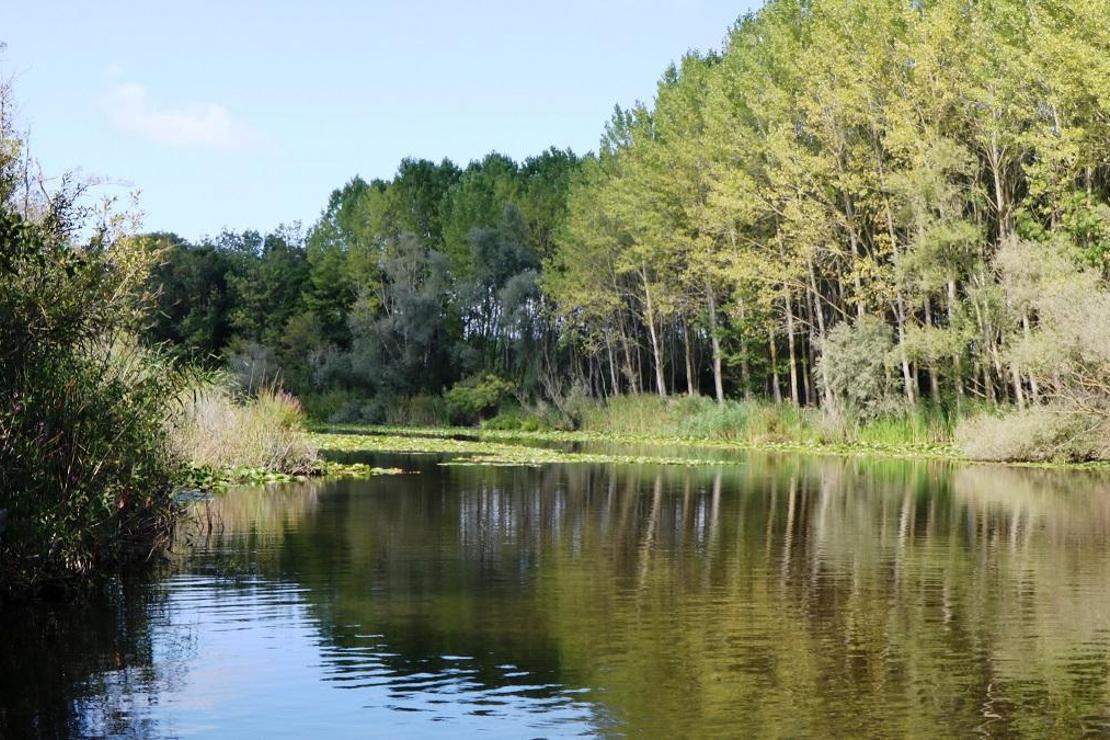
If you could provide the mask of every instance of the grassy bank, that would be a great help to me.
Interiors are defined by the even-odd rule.
[[[313,437],[306,430],[307,418],[298,400],[280,389],[264,388],[252,395],[238,392],[228,378],[216,377],[194,384],[180,397],[179,411],[167,420],[171,449],[181,465],[176,481],[178,487],[208,491],[219,490],[231,485],[287,482],[312,477],[369,476],[400,471],[325,461]]]
[[[512,431],[465,427],[403,427],[354,424],[316,425],[313,439],[323,452],[422,454],[446,455],[450,464],[535,465],[549,463],[632,463],[678,465],[717,465],[743,461],[700,457],[695,454],[680,456],[664,448],[793,454],[884,457],[894,459],[927,459],[966,463],[1049,469],[1110,470],[1110,461],[1095,461],[1079,463],[1051,462],[982,461],[969,458],[953,445],[922,445],[875,442],[838,443],[774,441],[750,442],[745,441],[590,431]],[[636,454],[563,452],[557,446],[575,444],[628,445],[636,448]],[[658,453],[650,451],[651,446],[662,448]],[[553,445],[547,449],[536,445]]]
[[[920,407],[900,416],[861,421],[831,416],[815,408],[756,401],[727,401],[719,404],[705,397],[682,397],[664,398],[642,395],[615,398],[604,404],[592,405],[583,413],[580,427],[582,431],[675,439],[717,441],[760,446],[853,446],[857,447],[948,451],[954,435],[952,420],[943,414]]]
[[[921,456],[985,462],[1047,466],[1098,467],[1110,465],[1110,421],[1096,413],[1080,413],[1064,406],[1047,404],[1021,410],[983,407],[965,401],[961,415],[920,405],[898,413],[864,419],[831,414],[820,409],[759,401],[726,401],[720,405],[707,398],[667,397],[640,395],[582,404],[576,424],[578,436],[720,445],[777,450],[818,451],[843,453],[872,452],[902,456]],[[510,428],[519,432],[530,431],[524,425],[482,425],[486,431]],[[533,420],[532,429],[542,425]]]
[[[956,448],[949,445],[920,445],[872,442],[840,443],[805,441],[749,441],[642,433],[577,430],[572,431],[556,430],[526,431],[465,427],[404,427],[351,424],[315,426],[314,442],[325,452],[447,453],[490,454],[490,459],[500,462],[516,459],[528,462],[633,462],[719,464],[721,459],[710,460],[639,451],[652,447],[694,449],[842,455],[867,454],[895,457],[967,460]],[[628,445],[637,448],[637,455],[605,454],[580,455],[535,447],[543,445],[607,444]],[[498,445],[521,447],[528,451],[504,457]]]
[[[543,422],[514,409],[511,426],[500,416],[479,427],[449,427],[334,425],[316,426],[315,443],[323,449],[350,451],[463,453],[497,462],[568,462],[576,459],[552,451],[539,454],[534,448],[508,451],[492,445],[599,443],[767,451],[771,452],[850,455],[866,454],[893,457],[939,459],[968,462],[990,462],[1031,467],[1108,468],[1110,460],[1075,461],[1064,458],[1007,459],[997,451],[1017,449],[1040,454],[1031,444],[1015,448],[1011,439],[996,436],[998,426],[1010,431],[1010,436],[1026,427],[1008,424],[1006,418],[977,414],[964,421],[922,408],[896,417],[880,418],[865,422],[831,418],[816,409],[766,403],[729,401],[719,405],[709,399],[630,396],[584,405],[576,430],[538,428]],[[634,456],[642,461],[667,462],[671,457],[649,453]],[[974,451],[986,450],[997,456],[970,454],[962,442]],[[612,461],[627,461],[626,456],[610,455]],[[974,430],[986,427],[984,434],[974,434]],[[1029,439],[1037,442],[1037,435],[1030,432]]]

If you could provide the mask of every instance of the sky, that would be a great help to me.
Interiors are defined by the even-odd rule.
[[[239,0],[18,2],[0,2],[0,73],[12,80],[21,126],[28,130],[32,152],[49,176],[73,170],[98,181],[97,194],[109,195],[138,190],[146,230],[174,231],[190,240],[225,229],[266,231],[282,223],[314,223],[331,192],[355,176],[389,178],[405,156],[466,163],[494,150],[520,159],[553,146],[584,152],[595,148],[614,105],[650,100],[663,69],[689,49],[719,49],[736,18],[756,7],[756,0],[642,0],[447,2],[378,0],[297,2]]]

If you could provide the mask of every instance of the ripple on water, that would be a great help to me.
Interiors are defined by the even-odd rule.
[[[1110,488],[1101,479],[1052,476],[1036,471],[962,469],[937,463],[753,457],[742,466],[690,469],[584,465],[525,468],[421,468],[421,475],[234,491],[212,504],[221,526],[165,577],[125,585],[118,599],[62,622],[37,617],[10,622],[10,666],[43,666],[21,682],[0,678],[0,729],[38,727],[41,734],[172,736],[215,734],[246,736],[486,735],[509,737],[611,733],[649,736],[1076,735],[1110,731]]]

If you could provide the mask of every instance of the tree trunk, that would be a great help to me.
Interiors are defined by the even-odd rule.
[[[963,385],[961,352],[957,350],[953,355],[953,371],[954,375],[953,382],[956,395],[956,406],[958,412],[961,408],[964,391]],[[956,287],[954,279],[949,279],[947,287],[948,292],[947,311],[948,328],[950,332],[955,330],[955,317]]]
[[[775,332],[773,328],[769,328],[768,332],[769,336],[769,350],[770,354],[772,375],[771,380],[773,398],[776,404],[781,404],[782,400],[782,396],[778,374],[777,352]]]
[[[862,318],[865,313],[865,307],[863,299],[863,294],[859,271],[854,262],[859,259],[859,241],[856,232],[854,210],[849,196],[845,193],[843,198],[845,207],[845,214],[847,218],[848,232],[853,260],[852,271],[854,286],[856,292],[857,308],[857,317]]]
[[[685,357],[685,362],[687,385],[687,395],[693,397],[698,394],[694,370],[688,326],[684,318],[682,323]]]
[[[814,398],[811,385],[812,359],[812,330],[804,343],[805,348],[801,355],[802,371],[801,375],[802,381],[802,387],[805,406],[814,405]]]
[[[935,406],[939,406],[940,398],[939,382],[935,365],[931,360],[927,367],[927,372],[929,377],[930,389],[930,396],[931,400]],[[933,325],[930,301],[927,296],[924,302],[924,309],[926,325],[931,328]]]
[[[1010,366],[1014,391],[1016,400],[1019,410],[1024,411],[1026,407],[1025,398],[1021,378],[1019,366],[1016,362],[1011,362]]]
[[[664,375],[664,363],[660,341],[655,323],[655,311],[650,288],[645,268],[641,267],[641,271],[645,300],[645,319],[648,326],[654,361],[654,370],[657,394],[661,397],[666,397],[667,394]]]
[[[904,391],[908,403],[913,406],[916,402],[916,380],[910,366],[909,360],[905,348],[905,311],[904,304],[899,290],[895,310],[899,348],[899,353],[904,385]]]
[[[797,358],[795,340],[793,308],[793,304],[788,292],[786,299],[786,312],[788,341],[790,391],[791,402],[795,405],[799,405],[799,383],[797,367]]]
[[[742,299],[739,304],[741,327],[739,334],[741,361],[741,380],[743,387],[743,395],[746,400],[751,400],[752,392],[750,369],[747,352],[748,343],[744,333],[743,326],[745,315],[745,309]]]
[[[619,332],[623,353],[625,372],[632,394],[640,394],[640,386],[638,380],[638,371],[634,367],[632,353],[628,336],[624,328],[622,320],[619,328]]]
[[[718,325],[716,301],[715,293],[710,282],[707,277],[706,284],[710,338],[712,353],[712,362],[714,382],[715,397],[718,402],[724,402],[721,350],[718,334]]]
[[[1031,373],[1029,377],[1031,394],[1034,404],[1039,404],[1040,400],[1040,394],[1039,383]],[[1027,311],[1023,315],[1023,331],[1025,339],[1028,341],[1030,336],[1030,324]]]
[[[818,347],[821,351],[826,334],[826,326],[823,309],[820,303],[821,298],[818,289],[812,260],[808,260],[808,268],[813,314],[815,318],[818,335]],[[821,377],[820,382],[825,408],[831,407],[831,398],[826,368],[819,362],[819,370]]]
[[[620,388],[611,336],[607,329],[605,334],[610,380],[612,391],[612,395],[616,396],[620,395]]]

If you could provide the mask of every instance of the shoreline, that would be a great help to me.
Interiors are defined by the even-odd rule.
[[[464,437],[480,442],[506,442],[516,440],[558,443],[603,443],[633,445],[672,446],[728,451],[849,457],[870,456],[892,459],[917,459],[971,465],[999,466],[1051,470],[1092,471],[1110,471],[1110,460],[1083,462],[993,461],[969,459],[951,445],[923,444],[842,444],[762,441],[741,441],[586,431],[531,431],[489,430],[476,427],[421,427],[353,424],[312,424],[309,431],[316,436],[365,436],[446,439]],[[366,451],[388,452],[387,447],[381,446]],[[698,461],[692,459],[692,463],[703,464],[720,461]],[[404,449],[397,452],[413,451]]]

